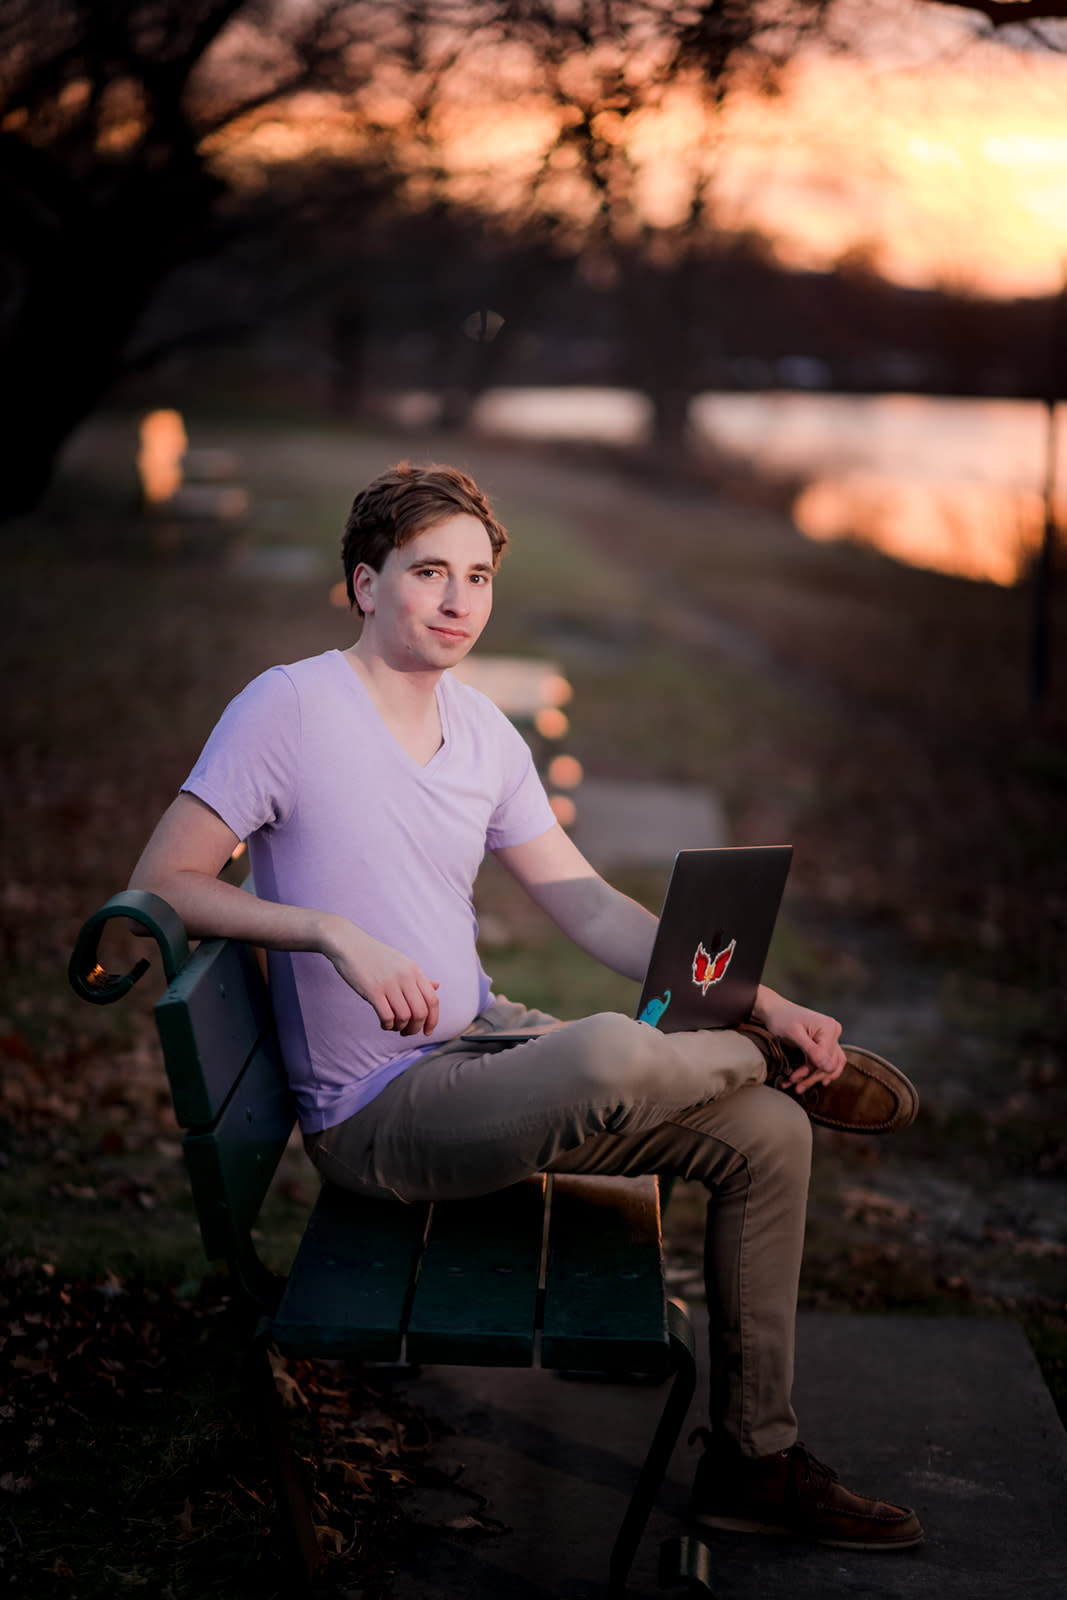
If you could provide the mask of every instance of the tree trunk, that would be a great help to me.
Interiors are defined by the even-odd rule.
[[[689,438],[688,411],[691,395],[689,388],[674,386],[665,386],[651,389],[648,396],[653,406],[653,418],[650,444],[657,457],[667,466],[683,461],[688,454]]]
[[[0,519],[32,510],[47,488],[57,455],[72,431],[103,397],[121,366],[124,348],[151,290],[203,223],[214,187],[192,156],[151,174],[127,166],[96,177],[93,184],[77,185],[44,154],[10,138],[0,138],[0,448],[4,463],[0,478]]]

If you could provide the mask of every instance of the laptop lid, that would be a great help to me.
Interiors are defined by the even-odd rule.
[[[676,855],[635,1017],[669,1032],[733,1026],[748,1019],[762,975],[792,857],[792,845],[682,850]],[[569,1026],[565,1021],[519,1030],[495,1030],[463,1034],[463,1038],[490,1048],[511,1046]]]
[[[749,1017],[760,982],[792,857],[791,845],[685,850],[676,855],[637,1011],[637,1017],[667,1032],[735,1026]]]

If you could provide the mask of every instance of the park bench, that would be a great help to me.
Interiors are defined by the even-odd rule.
[[[81,997],[102,1005],[121,998],[149,967],[142,959],[126,975],[109,974],[98,961],[101,936],[111,918],[134,922],[157,942],[167,982],[155,1015],[205,1252],[210,1261],[226,1262],[236,1296],[256,1316],[249,1360],[269,1438],[279,1503],[303,1577],[309,1581],[319,1561],[314,1529],[284,1424],[268,1356],[269,1346],[286,1356],[371,1362],[543,1368],[547,1370],[672,1378],[666,1401],[608,1563],[611,1595],[624,1595],[630,1568],[695,1390],[693,1337],[685,1311],[666,1296],[657,1180],[544,1175],[482,1199],[410,1206],[358,1197],[324,1184],[286,1279],[268,1269],[257,1254],[254,1231],[263,1200],[294,1128],[295,1111],[276,1042],[267,991],[254,951],[233,940],[204,940],[191,952],[182,923],[168,903],[145,891],[127,891],[112,898],[83,924],[70,963],[70,980]],[[665,1545],[660,1580],[703,1586],[706,1549],[683,1537]]]

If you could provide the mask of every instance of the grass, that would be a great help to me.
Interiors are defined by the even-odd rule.
[[[486,649],[551,655],[575,686],[569,747],[591,774],[702,784],[723,797],[736,842],[793,839],[797,861],[771,960],[771,981],[876,1032],[872,1045],[903,1056],[924,1092],[921,1121],[892,1148],[820,1137],[803,1288],[805,1305],[1020,1316],[1059,1404],[1067,1416],[1067,1309],[1063,1297],[1067,1100],[1064,949],[1067,752],[1064,673],[1040,719],[1025,707],[1025,594],[915,572],[849,546],[809,546],[770,513],[604,473],[591,484],[574,465],[452,441],[404,442],[307,424],[191,422],[193,442],[237,449],[253,496],[250,524],[239,530],[167,529],[136,514],[130,465],[131,419],[102,417],[76,442],[47,507],[6,532],[8,575],[0,655],[7,691],[1,713],[9,768],[0,921],[0,1191],[8,1255],[0,1323],[0,1450],[12,1480],[0,1489],[0,1558],[18,1594],[93,1597],[149,1588],[168,1598],[272,1593],[270,1494],[231,1358],[226,1290],[201,1258],[150,1017],[158,969],[119,1006],[90,1009],[66,988],[65,966],[81,920],[126,881],[142,842],[190,767],[221,706],[258,670],[351,641],[351,621],[328,602],[338,538],[353,488],[399,454],[456,456],[489,486],[512,533]],[[564,1015],[632,1007],[635,987],[576,954],[489,863],[477,886],[487,965],[499,990]],[[397,1490],[385,1445],[348,1464],[347,1486],[319,1477],[320,1506],[344,1553],[330,1564],[372,1596],[385,1592]],[[298,1147],[288,1152],[263,1218],[264,1252],[284,1270],[314,1192],[311,1172]],[[336,1455],[326,1424],[341,1386],[329,1372],[285,1375],[313,1459]],[[679,1184],[668,1215],[669,1249],[680,1271],[699,1263],[702,1199]],[[255,551],[297,546],[312,551],[319,565],[287,583],[257,574]],[[622,875],[619,885],[656,910],[666,874],[645,868]],[[389,1439],[380,1395],[358,1393],[363,1438]],[[124,971],[135,951],[110,929],[106,964]],[[963,1226],[946,1221],[946,1193],[962,1198]],[[400,1480],[421,1458],[412,1442]],[[86,1460],[109,1489],[90,1488]]]

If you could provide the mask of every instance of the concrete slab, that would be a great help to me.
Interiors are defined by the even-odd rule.
[[[725,816],[716,795],[705,789],[664,784],[586,778],[575,793],[576,818],[573,830],[574,841],[599,870],[627,863],[670,864],[679,849],[720,847],[729,844]]]
[[[804,1439],[850,1486],[916,1506],[927,1530],[925,1545],[885,1555],[806,1547],[794,1541],[711,1534],[714,1592],[722,1600],[913,1600],[1045,1600],[1067,1589],[1067,1438],[1022,1331],[1013,1322],[806,1314],[800,1316],[796,1399]],[[410,1552],[394,1581],[394,1600],[595,1600],[605,1594],[608,1555],[665,1392],[661,1389],[572,1382],[545,1373],[435,1368],[402,1385],[411,1398],[457,1431],[440,1445],[435,1462],[454,1483],[420,1494]],[[658,1544],[680,1530],[695,1453],[682,1440],[633,1569],[630,1593],[635,1600],[656,1595]],[[705,1325],[702,1309],[692,1313],[702,1356]]]

